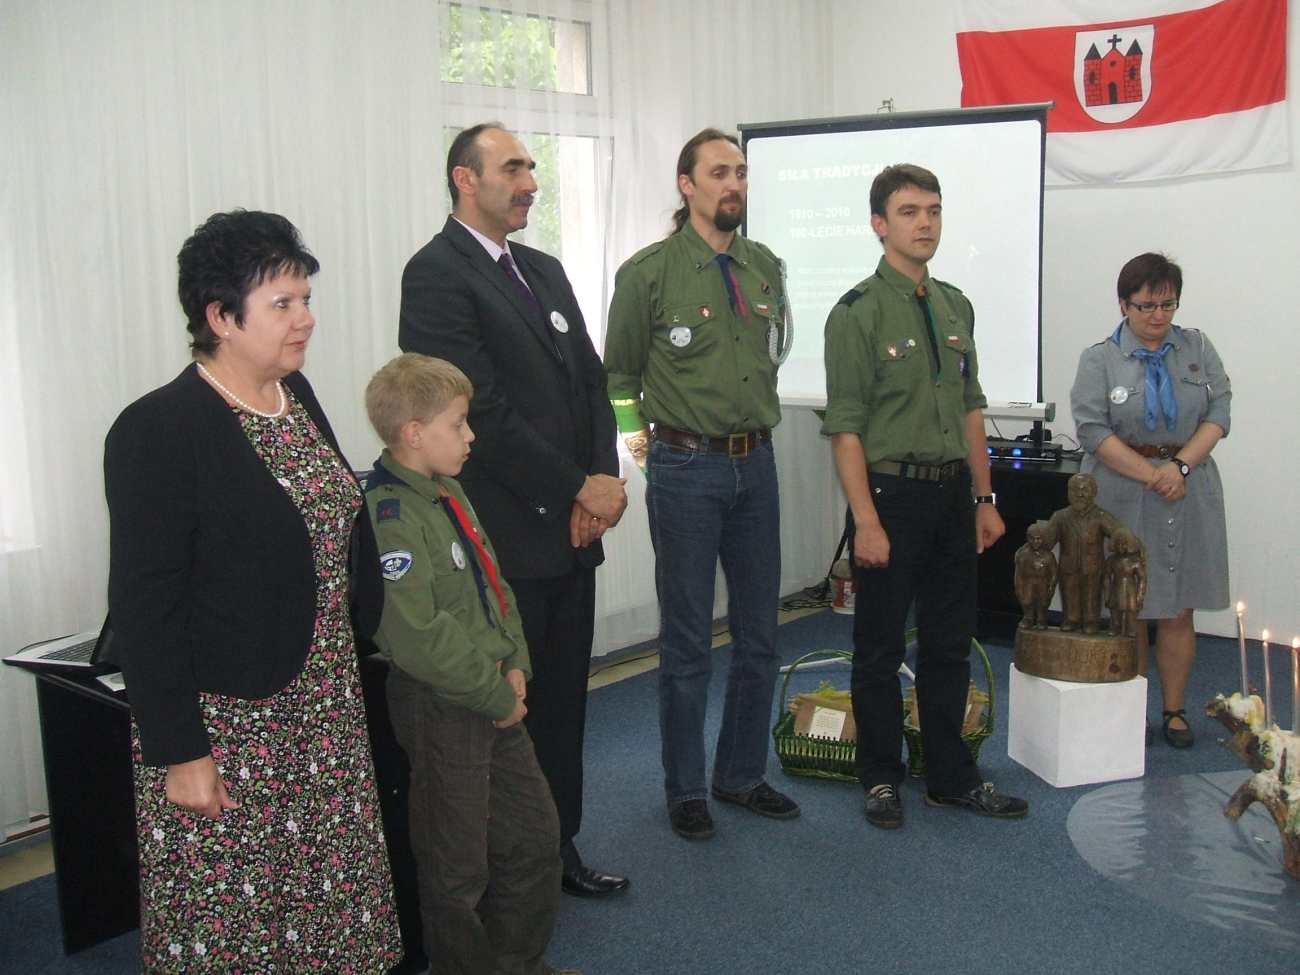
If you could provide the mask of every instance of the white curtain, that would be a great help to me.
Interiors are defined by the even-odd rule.
[[[439,229],[448,209],[443,176],[447,131],[491,117],[520,132],[535,154],[567,176],[555,189],[562,212],[558,227],[529,227],[525,239],[558,250],[579,293],[590,327],[600,340],[613,270],[636,249],[663,235],[676,200],[674,166],[678,147],[700,127],[829,114],[829,2],[725,0],[706,5],[675,0],[484,0],[496,13],[429,0],[373,0],[369,3],[151,0],[120,4],[65,1],[7,6],[0,42],[0,141],[7,149],[6,177],[0,189],[0,653],[54,634],[97,627],[105,608],[107,532],[101,470],[103,436],[122,406],[172,377],[190,359],[175,293],[175,254],[182,240],[210,213],[238,206],[278,211],[293,220],[323,265],[312,286],[319,324],[306,368],[353,465],[367,467],[379,448],[364,418],[360,392],[374,370],[395,352],[400,273],[407,258]],[[820,578],[839,531],[828,449],[807,411],[787,411],[777,439],[783,495],[783,583],[787,591]],[[598,576],[597,653],[652,637],[658,625],[640,474],[629,467],[633,508],[608,541],[609,560]],[[8,832],[46,809],[31,677],[0,667],[0,828]],[[540,28],[560,54],[542,82],[525,38]]]

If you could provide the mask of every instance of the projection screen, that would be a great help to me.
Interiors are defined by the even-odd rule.
[[[974,304],[981,382],[989,401],[1038,401],[1041,397],[1041,243],[1046,104],[932,112],[892,113],[850,118],[743,124],[739,127],[749,161],[749,192],[745,235],[764,243],[787,262],[789,296],[795,322],[793,350],[778,374],[781,402],[791,405],[825,405],[823,330],[829,309],[854,285],[873,274],[883,251],[870,226],[869,187],[874,176],[887,165],[909,161],[934,171],[942,187],[943,216],[942,239],[929,273],[961,288]]]

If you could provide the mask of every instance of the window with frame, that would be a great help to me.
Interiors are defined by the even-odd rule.
[[[527,228],[516,237],[562,260],[594,339],[603,312],[603,245],[606,208],[602,205],[611,153],[610,139],[602,134],[601,118],[607,104],[607,80],[601,67],[607,34],[603,0],[567,0],[514,5],[508,0],[487,3],[441,3],[440,77],[447,122],[444,149],[462,127],[499,117],[512,126],[535,160],[538,190]]]

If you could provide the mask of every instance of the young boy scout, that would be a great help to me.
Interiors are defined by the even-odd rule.
[[[439,972],[552,972],[542,959],[558,908],[560,872],[558,816],[522,721],[529,660],[513,593],[498,572],[495,553],[454,475],[460,472],[474,438],[466,420],[472,388],[463,372],[444,361],[408,352],[390,361],[369,381],[365,404],[372,425],[386,445],[365,487],[385,581],[385,604],[376,642],[391,664],[387,693],[394,731],[411,764],[409,815],[426,951]]]

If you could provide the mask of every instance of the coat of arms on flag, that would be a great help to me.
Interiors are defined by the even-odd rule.
[[[1047,118],[1046,183],[1055,184],[1155,179],[1284,165],[1291,161],[1286,112],[1287,0],[1105,0],[1039,0],[1033,5],[992,0],[959,0],[957,45],[964,107],[1052,102]]]
[[[1090,117],[1100,122],[1113,124],[1125,121],[1137,114],[1150,96],[1152,88],[1152,66],[1155,38],[1155,25],[1145,25],[1095,31],[1080,31],[1075,34],[1074,88],[1080,104]]]

